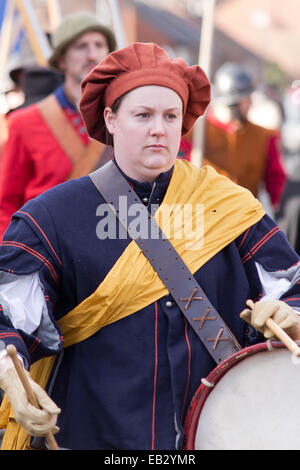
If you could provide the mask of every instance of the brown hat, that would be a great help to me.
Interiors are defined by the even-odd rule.
[[[184,110],[182,134],[187,133],[192,127],[197,118],[205,112],[210,100],[210,83],[203,70],[198,65],[188,66],[182,58],[171,59],[163,49],[152,43],[134,43],[129,46],[110,54],[89,73],[82,82],[82,97],[80,103],[80,110],[88,132],[91,137],[103,143],[112,143],[111,136],[107,136],[106,128],[103,113],[106,106],[111,107],[116,100],[127,92],[141,86],[150,85],[157,85],[167,87],[177,92],[183,102]]]
[[[65,16],[60,24],[52,35],[52,41],[54,50],[48,61],[49,65],[55,68],[58,68],[57,59],[64,52],[67,47],[83,34],[90,31],[97,31],[104,35],[107,41],[109,52],[116,50],[116,40],[112,31],[107,27],[100,23],[92,13],[83,11],[84,12],[76,12]]]

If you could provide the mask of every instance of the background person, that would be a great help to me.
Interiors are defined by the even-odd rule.
[[[215,104],[209,111],[207,116],[204,152],[204,163],[215,164],[226,172],[239,184],[248,189],[257,197],[262,189],[266,189],[274,211],[278,208],[286,180],[286,174],[281,149],[279,129],[268,129],[250,122],[247,116],[251,105],[251,95],[255,90],[254,80],[247,68],[241,65],[232,63],[225,63],[217,72],[215,78],[215,93],[216,97]]]
[[[251,191],[255,197],[260,198],[269,214],[273,215],[279,207],[287,176],[282,154],[280,132],[278,128],[267,128],[250,121],[248,116],[252,103],[252,97],[255,91],[255,84],[252,75],[245,66],[233,63],[225,63],[216,72],[214,82],[213,101],[206,115],[203,155],[203,165],[212,165],[218,172],[227,176],[237,183]],[[190,160],[192,133],[187,138],[183,138],[180,149],[180,156]]]
[[[10,120],[8,139],[3,151],[0,179],[0,240],[8,225],[12,214],[22,206],[25,202],[46,190],[70,178],[86,174],[97,165],[106,147],[90,140],[86,132],[85,127],[78,109],[78,104],[81,94],[80,84],[85,75],[103,59],[107,54],[115,49],[116,45],[114,36],[110,29],[100,23],[91,13],[78,12],[65,17],[52,36],[54,49],[49,61],[49,65],[64,73],[64,84],[58,87],[46,100],[40,101],[13,115]]]

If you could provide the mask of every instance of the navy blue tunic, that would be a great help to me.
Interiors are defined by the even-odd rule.
[[[29,364],[47,355],[57,354],[57,363],[48,385],[48,391],[62,411],[57,420],[61,431],[55,436],[60,446],[75,449],[176,449],[182,445],[184,420],[188,406],[201,381],[216,365],[169,295],[125,318],[103,328],[89,338],[62,351],[63,340],[56,321],[93,293],[129,244],[130,240],[99,240],[95,230],[100,217],[96,215],[97,206],[104,202],[88,176],[57,186],[28,203],[14,215],[0,248],[0,270],[13,276],[38,272],[42,284],[49,317],[55,331],[52,342],[39,329],[31,335],[15,329],[3,310],[0,316],[0,338],[6,343],[13,343]],[[195,277],[214,306],[220,313],[240,344],[246,345],[263,340],[262,336],[247,326],[239,317],[247,298],[258,300],[262,297],[262,288],[255,262],[259,262],[266,271],[294,271],[300,260],[287,242],[286,237],[269,217],[265,216],[210,260],[195,273]],[[166,191],[172,171],[159,175],[153,192],[150,184],[129,180],[143,202],[148,205],[161,203]],[[296,279],[282,299],[295,307],[300,307],[300,286]]]

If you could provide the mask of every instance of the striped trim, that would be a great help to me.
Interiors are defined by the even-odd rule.
[[[12,332],[2,332],[4,333],[0,333],[0,338],[7,338],[12,337],[20,339],[24,344],[23,338],[18,333]]]
[[[49,303],[51,307],[53,311],[54,309],[54,305],[51,301],[49,295],[45,295],[44,297],[46,302],[50,302]]]
[[[276,234],[280,231],[279,227],[277,226],[270,231],[260,240],[247,252],[241,260],[241,261],[243,264],[247,262],[264,244]]]
[[[24,244],[18,242],[12,241],[3,241],[0,245],[3,246],[12,246],[23,249],[25,251],[34,256],[38,259],[42,261],[44,264],[49,270],[56,284],[60,283],[59,282],[59,278],[52,265],[45,257],[36,251]]]
[[[156,397],[157,376],[158,362],[158,343],[157,339],[158,319],[158,313],[157,302],[155,302],[155,359],[154,380],[154,388],[153,395],[152,416],[152,439],[151,450],[154,450],[155,446],[155,419]]]
[[[28,216],[40,231],[44,237],[53,253],[61,266],[62,266],[62,263],[56,252],[53,247],[48,238],[40,226],[34,219],[31,215],[26,212],[20,210],[16,212],[18,212],[27,216]]]
[[[28,351],[30,355],[35,351],[40,344],[42,342],[37,338],[36,338],[32,345],[28,348]]]
[[[239,252],[248,235],[250,230],[250,228],[248,228],[244,235],[244,236],[238,248]]]

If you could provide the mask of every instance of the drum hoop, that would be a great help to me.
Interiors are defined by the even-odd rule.
[[[196,433],[200,414],[203,408],[205,402],[208,396],[214,387],[227,371],[233,367],[246,357],[249,357],[255,353],[268,350],[285,348],[283,343],[273,340],[275,341],[268,341],[249,346],[237,352],[230,356],[214,368],[198,388],[192,399],[187,412],[184,428],[184,439],[183,450],[195,450],[194,446]]]

